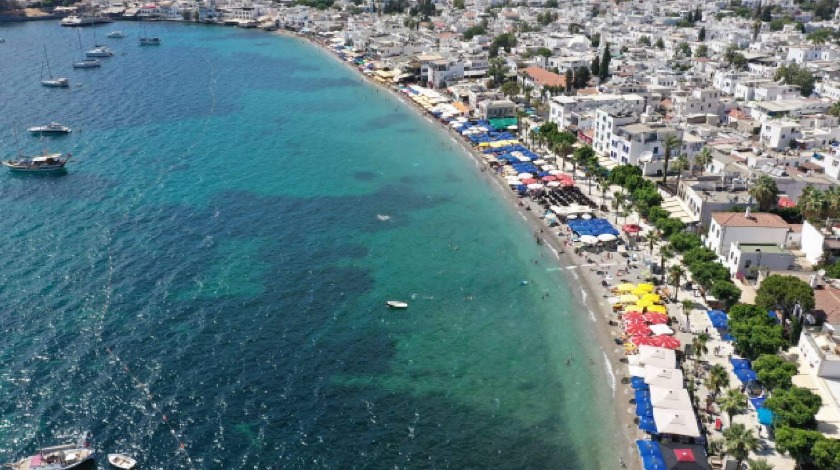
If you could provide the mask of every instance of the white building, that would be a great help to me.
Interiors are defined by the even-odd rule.
[[[764,122],[761,128],[760,135],[760,141],[766,147],[775,150],[783,150],[791,147],[791,141],[801,136],[801,125],[797,122],[790,120],[774,120]]]
[[[771,271],[788,271],[795,263],[795,255],[789,251],[781,244],[759,244],[732,242],[727,259],[726,264],[732,276],[748,276],[750,273],[750,268],[756,268],[760,266]]]
[[[748,210],[744,212],[718,212],[712,213],[711,223],[706,241],[706,246],[717,254],[724,260],[728,258],[732,243],[768,244],[783,245],[786,241],[790,228],[787,222],[777,215],[769,213],[752,213]]]
[[[599,94],[595,95],[571,96],[556,96],[552,98],[549,103],[550,111],[549,120],[557,124],[562,129],[572,126],[577,126],[579,117],[583,114],[589,112],[593,113],[596,109],[621,102],[625,102],[629,104],[635,112],[640,113],[644,110],[645,102],[645,98],[641,96],[633,94],[624,95],[604,94]]]

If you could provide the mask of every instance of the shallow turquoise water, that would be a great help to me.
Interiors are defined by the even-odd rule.
[[[136,24],[120,25],[132,36],[121,40],[103,38],[112,27],[98,27],[98,39],[118,52],[100,70],[72,70],[69,64],[80,55],[76,31],[45,22],[0,28],[0,152],[72,151],[76,157],[67,176],[52,178],[0,176],[0,299],[0,365],[0,456],[8,460],[64,434],[89,429],[98,448],[132,453],[148,468],[614,468],[616,434],[608,380],[586,310],[572,299],[565,279],[552,267],[550,254],[540,252],[523,221],[499,199],[447,135],[318,50],[302,42],[253,31],[166,24],[149,26],[165,41],[161,47],[138,47]],[[69,136],[44,140],[11,131],[57,119],[75,129]],[[48,90],[38,84],[46,44],[53,71],[72,80],[70,90]],[[408,311],[387,311],[381,302],[396,298],[412,302]],[[94,43],[90,29],[81,31],[86,48]]]

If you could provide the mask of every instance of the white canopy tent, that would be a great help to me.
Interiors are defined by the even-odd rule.
[[[645,375],[645,368],[642,366],[630,364],[628,368],[629,368],[629,373],[631,377],[644,377]],[[630,356],[633,357],[635,356]]]
[[[658,433],[680,435],[691,437],[699,437],[700,433],[693,412],[684,411],[661,408],[653,407],[653,417]]]
[[[641,364],[647,364],[670,369],[676,367],[676,360],[675,351],[664,348],[655,347],[653,346],[641,345],[639,348],[639,352],[638,356]]]
[[[658,324],[654,325],[650,325],[651,332],[655,335],[673,335],[674,331],[666,325],[662,324]]]
[[[683,374],[681,370],[677,369],[669,369],[650,365],[646,365],[644,379],[645,383],[651,386],[656,386],[671,389],[680,389],[684,388],[683,381]]]
[[[684,389],[675,390],[652,386],[650,389],[650,397],[652,406],[666,409],[681,410],[689,412],[693,415],[694,409],[688,391]]]

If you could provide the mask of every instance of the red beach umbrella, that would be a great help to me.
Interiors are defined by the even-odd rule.
[[[641,231],[641,227],[639,225],[635,224],[626,224],[622,226],[622,230],[626,233],[630,234],[631,233],[637,233]]]
[[[651,330],[646,324],[640,323],[630,323],[625,325],[625,331],[629,334],[636,336],[637,335],[646,336],[651,334]]]
[[[526,185],[538,183],[539,182],[535,179],[531,178],[528,178],[521,180],[521,183]]]
[[[636,321],[644,321],[644,314],[643,316],[640,312],[632,311],[630,312],[626,312],[622,314],[622,320],[629,322]]]
[[[653,346],[653,337],[649,336],[636,335],[631,337],[630,341],[634,344],[638,346],[645,345],[649,346]]]
[[[668,316],[663,314],[657,313],[648,313],[643,315],[644,320],[652,324],[666,324],[668,320]]]
[[[545,182],[554,181],[558,180],[557,179],[557,177],[550,175],[540,178]]]
[[[650,337],[654,343],[653,346],[661,347],[669,349],[678,349],[681,345],[680,341],[676,338],[672,336],[662,335]]]

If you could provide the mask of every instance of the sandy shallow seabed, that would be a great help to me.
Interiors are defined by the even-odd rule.
[[[273,33],[307,42],[354,71],[372,85],[388,91],[402,103],[418,112],[425,118],[437,124],[439,128],[449,134],[450,139],[461,147],[466,155],[471,157],[480,173],[519,214],[535,233],[543,229],[542,237],[544,242],[556,256],[558,266],[569,281],[570,291],[589,311],[580,314],[592,316],[595,333],[604,357],[589,367],[599,369],[592,374],[603,374],[607,376],[606,381],[613,389],[613,404],[617,420],[623,429],[622,435],[626,441],[622,455],[627,469],[642,470],[634,442],[645,437],[634,422],[635,416],[629,403],[632,396],[629,386],[620,383],[621,378],[625,376],[625,365],[618,361],[624,357],[623,348],[616,344],[608,322],[615,318],[609,304],[605,301],[606,288],[601,286],[601,276],[596,273],[600,266],[611,268],[613,276],[617,267],[608,265],[614,263],[625,263],[624,258],[616,257],[605,264],[595,257],[593,266],[584,257],[576,255],[565,247],[565,239],[554,230],[549,230],[540,216],[544,212],[541,207],[527,199],[521,199],[511,191],[505,182],[492,171],[480,171],[487,166],[481,153],[470,146],[466,140],[438,121],[433,119],[425,110],[402,94],[360,72],[356,67],[340,58],[324,44],[307,37],[281,30]],[[639,282],[635,279],[627,278],[628,282]],[[525,206],[519,206],[520,201],[527,202]],[[580,290],[573,289],[574,285],[580,285]],[[617,461],[614,468],[622,468]],[[532,210],[525,210],[530,205]]]

